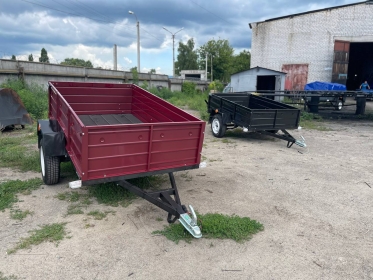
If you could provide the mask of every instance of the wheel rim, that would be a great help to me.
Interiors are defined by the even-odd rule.
[[[214,134],[218,134],[220,130],[220,123],[218,119],[214,119],[212,123],[212,129],[214,133]]]
[[[40,156],[41,168],[43,177],[45,177],[45,170],[44,159],[43,150],[44,149],[40,148]]]
[[[343,105],[341,101],[339,101],[338,104],[338,110],[341,110]]]

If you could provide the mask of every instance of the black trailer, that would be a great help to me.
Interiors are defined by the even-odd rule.
[[[212,133],[217,138],[223,137],[227,129],[233,129],[241,126],[245,132],[252,131],[278,138],[288,142],[287,147],[290,148],[294,143],[302,147],[306,147],[303,136],[301,140],[296,140],[286,129],[298,129],[300,117],[300,110],[294,107],[263,97],[248,93],[218,93],[214,94],[210,94],[207,104]]]

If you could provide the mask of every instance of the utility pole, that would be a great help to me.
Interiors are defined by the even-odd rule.
[[[117,46],[118,45],[114,44],[113,53],[113,61],[114,65],[113,66],[114,70],[117,70]]]
[[[174,33],[173,33],[165,28],[164,26],[163,29],[164,29],[170,33],[171,33],[173,41],[173,77],[175,77],[175,54],[174,56],[175,50],[174,42],[175,36],[176,34],[184,29],[185,28],[182,28],[176,32]]]
[[[211,53],[211,82],[213,82],[213,70],[212,57],[213,57]]]
[[[206,62],[205,60],[206,64],[206,68],[205,72],[206,78],[206,82],[208,80],[207,71],[207,69],[208,65],[207,67],[208,62],[207,64],[208,58],[208,54],[206,51]]]
[[[129,11],[129,14],[133,14],[136,18],[137,25],[136,23],[137,29],[137,72],[140,73],[140,28],[138,19],[135,13],[131,11]]]

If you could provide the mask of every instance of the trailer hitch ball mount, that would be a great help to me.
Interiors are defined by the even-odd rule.
[[[193,208],[190,204],[189,207],[190,213],[188,214],[189,213],[180,214],[179,222],[183,225],[186,230],[194,237],[197,238],[201,238],[202,236],[201,230],[197,224],[197,217]]]

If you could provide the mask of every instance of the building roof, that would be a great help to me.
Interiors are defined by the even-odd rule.
[[[359,2],[348,4],[337,6],[321,9],[309,11],[301,13],[293,14],[285,16],[268,19],[264,21],[258,22],[252,22],[255,23],[261,23],[273,21],[288,18],[290,18],[307,14],[330,10],[335,9],[342,8],[350,6],[358,5],[363,4],[373,4],[373,0],[369,0],[367,1]],[[250,29],[252,29],[251,23],[249,23]]]
[[[288,73],[284,72],[278,71],[271,69],[257,66],[243,71],[237,72],[232,74],[232,76],[236,74],[237,74],[249,71],[253,71],[255,69],[262,69],[278,73],[283,74],[287,75],[286,74]]]

